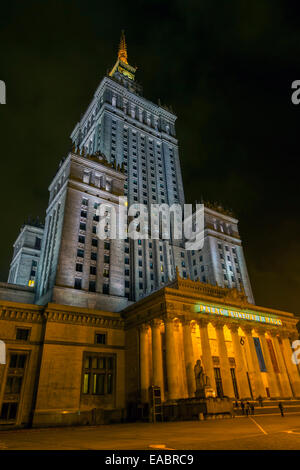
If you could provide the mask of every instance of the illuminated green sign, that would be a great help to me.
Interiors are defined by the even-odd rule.
[[[249,313],[245,312],[237,311],[216,307],[201,304],[195,305],[195,312],[199,313],[207,313],[224,316],[233,318],[238,319],[242,319],[260,322],[269,324],[278,325],[282,325],[282,321],[279,319],[256,314]]]

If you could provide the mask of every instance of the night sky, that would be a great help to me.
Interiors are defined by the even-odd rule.
[[[7,281],[13,244],[27,215],[44,217],[48,199],[47,189],[60,161],[70,149],[69,135],[87,106],[103,76],[115,62],[121,29],[125,29],[129,63],[138,66],[137,79],[143,86],[145,97],[156,103],[159,97],[163,104],[171,105],[178,117],[176,128],[180,147],[180,157],[187,202],[203,199],[220,202],[233,211],[240,220],[239,226],[256,304],[299,313],[300,269],[299,175],[298,171],[300,107],[291,103],[291,83],[300,78],[300,11],[297,1],[257,0],[185,0],[100,1],[95,0],[73,1],[12,1],[1,4],[0,23],[0,79],[5,81],[7,90],[7,104],[0,107],[1,153],[1,183],[0,187],[2,206],[0,256],[0,281]]]

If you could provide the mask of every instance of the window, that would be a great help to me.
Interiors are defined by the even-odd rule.
[[[93,238],[92,241],[92,246],[97,247],[98,245],[98,239]]]
[[[84,250],[80,249],[78,249],[77,252],[77,257],[79,257],[83,258],[84,256]]]
[[[30,329],[17,328],[16,335],[16,339],[18,340],[27,341],[29,338]]]
[[[74,288],[77,289],[79,289],[80,290],[82,286],[82,279],[78,278],[75,278],[74,284]]]
[[[85,242],[85,236],[81,235],[79,235],[78,240],[78,242],[84,244]]]
[[[40,250],[41,248],[41,238],[37,237],[35,239],[35,247],[33,248]]]
[[[114,357],[102,354],[96,355],[86,355],[84,358],[84,368],[83,375],[82,388],[83,394],[90,395],[112,395],[114,390],[114,380],[115,362]]]
[[[86,229],[86,224],[84,223],[80,223],[80,230],[81,230],[85,231]]]
[[[82,205],[87,206],[88,206],[88,199],[84,199],[86,198],[82,199]]]
[[[104,255],[104,263],[109,264],[110,262],[110,256],[108,255]]]
[[[91,260],[92,260],[96,261],[97,259],[97,253],[95,252],[91,252]]]
[[[77,263],[76,266],[76,271],[78,272],[82,272],[83,270],[83,264],[79,263]]]
[[[94,281],[89,281],[89,291],[92,292],[96,292],[96,282]]]
[[[103,294],[109,294],[109,284],[103,284]]]
[[[81,215],[82,218],[86,218],[87,216],[87,211],[82,210],[80,215]]]
[[[95,343],[98,344],[106,344],[106,333],[96,333],[95,336]]]
[[[90,274],[92,275],[96,275],[96,271],[97,273],[96,268],[95,266],[94,266],[90,266]]]
[[[14,403],[10,402],[6,403],[4,402],[2,406],[0,417],[0,419],[7,420],[12,420],[16,419],[18,406],[18,403]],[[8,377],[7,381],[9,379]]]
[[[106,250],[110,250],[110,243],[108,242],[104,242],[104,249]]]

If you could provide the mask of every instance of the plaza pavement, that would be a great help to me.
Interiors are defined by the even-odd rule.
[[[126,450],[149,450],[154,449],[195,450],[300,450],[300,413],[290,413],[282,418],[280,414],[262,415],[216,420],[157,423],[133,423],[109,425],[59,428],[27,429],[10,430],[0,431],[0,450]]]

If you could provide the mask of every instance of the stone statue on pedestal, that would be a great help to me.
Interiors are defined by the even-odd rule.
[[[200,359],[198,359],[195,365],[194,369],[196,386],[196,390],[195,394],[197,398],[204,398],[210,396],[214,396],[214,392],[211,386],[209,377],[205,374]]]

